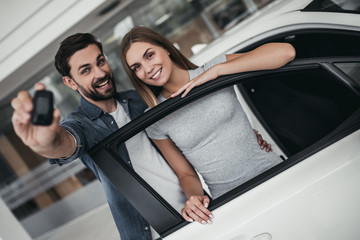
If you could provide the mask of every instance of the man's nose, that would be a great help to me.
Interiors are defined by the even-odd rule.
[[[100,67],[95,67],[94,70],[94,77],[97,78],[103,78],[106,74],[106,72]]]

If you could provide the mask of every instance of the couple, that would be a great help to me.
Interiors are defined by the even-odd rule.
[[[33,106],[28,92],[22,91],[11,103],[14,110],[12,120],[15,131],[25,144],[39,154],[49,158],[51,163],[61,165],[78,158],[91,169],[102,183],[114,218],[122,239],[151,239],[150,228],[147,223],[113,185],[95,164],[86,152],[91,147],[143,112],[148,107],[152,107],[168,98],[180,94],[184,96],[194,87],[222,75],[248,71],[277,68],[283,66],[294,58],[295,52],[291,45],[282,43],[269,43],[247,53],[220,56],[199,68],[183,56],[169,41],[150,29],[142,27],[134,27],[122,40],[120,53],[122,62],[132,83],[144,101],[133,91],[117,93],[110,67],[103,54],[102,46],[91,34],[75,34],[65,39],[61,44],[55,58],[55,66],[63,78],[64,84],[76,91],[82,96],[79,108],[64,119],[59,126],[60,114],[58,109],[54,109],[54,122],[48,127],[35,126],[30,123],[30,114]],[[168,163],[162,157],[155,149],[144,132],[138,134],[124,144],[119,146],[119,153],[126,162],[171,204],[180,212],[187,221],[211,222],[212,215],[207,209],[209,198],[205,196],[194,168],[200,172],[208,185],[213,198],[217,197],[256,175],[279,163],[280,159],[274,153],[262,151],[258,145],[255,135],[231,88],[227,88],[199,100],[177,111],[148,128],[147,133],[160,150]],[[36,84],[36,89],[44,89],[43,84]],[[136,148],[142,145],[141,152]]]

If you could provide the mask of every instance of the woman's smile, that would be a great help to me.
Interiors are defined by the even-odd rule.
[[[154,80],[158,80],[160,77],[160,75],[162,71],[162,66],[155,74],[150,77],[150,79]]]

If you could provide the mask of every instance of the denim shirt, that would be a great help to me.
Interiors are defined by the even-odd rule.
[[[122,240],[130,240],[134,239],[139,240],[152,240],[149,224],[145,220],[127,200],[116,188],[107,177],[98,167],[93,160],[87,153],[88,150],[103,139],[118,129],[116,122],[110,114],[101,110],[101,109],[81,97],[80,105],[77,110],[71,113],[59,124],[72,134],[75,138],[77,144],[77,148],[74,154],[68,158],[54,159],[49,159],[50,164],[56,164],[60,165],[68,163],[78,158],[89,168],[91,169],[102,184],[107,198],[108,203],[114,219]],[[135,90],[115,94],[116,99],[124,109],[131,119],[135,118],[143,113],[146,105]],[[119,153],[124,160],[131,166],[130,158],[124,143],[119,148]]]

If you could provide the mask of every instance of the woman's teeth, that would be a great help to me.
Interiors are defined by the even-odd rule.
[[[159,71],[154,74],[151,78],[154,79],[156,79],[159,75],[161,71],[161,69],[159,69]]]

